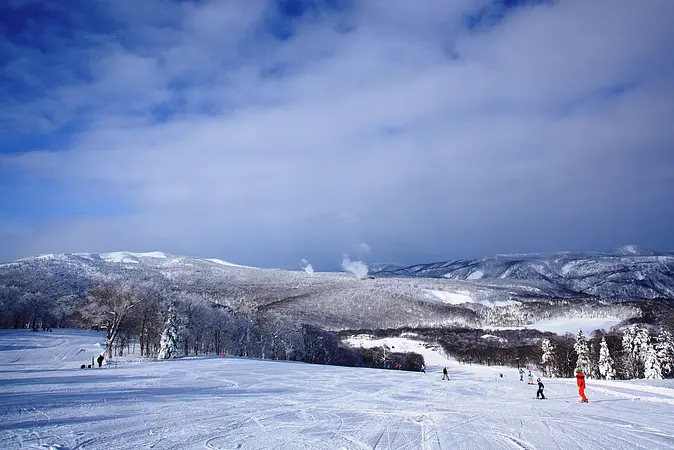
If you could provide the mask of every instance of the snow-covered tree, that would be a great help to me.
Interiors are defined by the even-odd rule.
[[[603,337],[600,345],[599,364],[599,368],[598,368],[601,378],[611,380],[615,379],[616,372],[615,371],[615,364],[613,359],[610,354],[608,346],[605,339]]]
[[[552,377],[557,376],[557,359],[555,353],[555,347],[553,343],[548,339],[544,339],[541,346],[542,348],[542,356],[541,361],[545,375],[548,377]]]
[[[646,329],[637,325],[634,325],[627,328],[623,333],[622,345],[623,349],[623,363],[625,375],[627,379],[644,378],[644,364],[645,352],[649,344],[650,337]]]
[[[588,345],[586,341],[582,330],[580,328],[576,336],[576,341],[574,345],[574,349],[577,355],[576,368],[582,370],[588,377],[590,373],[590,365],[589,352]]]
[[[598,379],[601,377],[600,374],[598,360],[598,354],[594,343],[591,343],[589,349],[589,363],[590,361],[589,370],[589,374],[590,378]]]
[[[173,305],[169,309],[167,319],[164,330],[161,337],[160,350],[158,354],[158,359],[170,359],[176,357],[178,345],[178,331],[176,314]]]
[[[662,379],[662,371],[656,348],[650,342],[645,349],[644,362],[644,373],[646,379]]]
[[[662,372],[662,376],[665,378],[669,378],[674,376],[674,336],[668,330],[661,330],[659,334],[655,345]]]

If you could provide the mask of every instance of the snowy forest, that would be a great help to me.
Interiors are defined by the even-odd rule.
[[[301,361],[320,364],[378,367],[402,365],[407,370],[417,370],[424,361],[410,355],[350,348],[341,339],[356,334],[391,337],[411,333],[462,362],[491,365],[541,367],[549,376],[570,377],[578,364],[589,372],[587,376],[612,378],[671,377],[671,334],[674,330],[674,301],[667,299],[627,299],[617,301],[595,298],[552,298],[527,284],[517,285],[504,279],[477,282],[418,278],[360,279],[343,274],[258,269],[227,265],[221,261],[159,255],[122,253],[102,255],[51,255],[0,265],[0,327],[22,329],[79,328],[105,330],[107,358],[130,354],[166,359],[184,356],[222,354]],[[594,331],[587,339],[539,331],[529,326],[543,320],[611,317],[622,323],[610,331]]]
[[[277,313],[255,311],[244,297],[231,299],[228,308],[198,295],[174,294],[161,294],[150,285],[142,286],[123,284],[96,286],[84,296],[65,296],[53,301],[47,296],[38,294],[25,294],[19,297],[0,296],[0,328],[29,328],[35,331],[48,331],[52,328],[87,328],[103,330],[106,334],[105,354],[107,358],[129,354],[166,359],[191,355],[224,354],[276,360],[292,360],[318,364],[380,367],[385,362],[395,365],[400,364],[403,370],[420,370],[424,359],[419,355],[388,352],[383,359],[376,349],[354,349],[344,345],[336,334]]]

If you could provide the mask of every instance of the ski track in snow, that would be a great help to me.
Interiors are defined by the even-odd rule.
[[[674,449],[674,384],[669,380],[654,382],[613,382],[588,380],[589,404],[580,404],[572,379],[545,379],[547,400],[535,400],[535,387],[519,381],[515,369],[464,365],[445,360],[442,356],[422,347],[427,357],[428,374],[398,371],[325,366],[235,358],[202,357],[168,361],[137,361],[131,356],[101,369],[78,369],[101,351],[101,333],[57,329],[54,333],[0,330],[0,448],[83,449],[137,448],[162,449],[444,449]],[[395,340],[396,347],[421,347],[417,342]],[[441,368],[448,364],[451,381],[441,381]],[[507,378],[498,378],[498,372],[504,372]]]

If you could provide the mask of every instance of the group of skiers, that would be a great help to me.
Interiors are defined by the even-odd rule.
[[[576,379],[579,395],[581,399],[581,402],[585,403],[589,402],[585,394],[586,383],[585,382],[585,375],[579,367],[576,371]],[[546,399],[544,392],[544,385],[540,377],[537,380],[538,389],[536,393],[536,399]],[[530,369],[527,375],[527,384],[534,384],[533,379],[533,375]],[[523,368],[519,368],[520,381],[524,381],[524,376],[525,372]]]

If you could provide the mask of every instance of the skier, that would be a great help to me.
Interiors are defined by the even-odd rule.
[[[421,372],[425,373],[424,374],[426,373],[425,369],[425,365],[423,363],[421,366]]]
[[[528,380],[528,384],[534,385],[533,379],[533,375],[529,369],[527,378]]]
[[[538,385],[538,389],[536,393],[537,400],[538,399],[540,395],[540,399],[546,399],[546,398],[543,391],[544,389],[544,385],[539,377],[537,380]]]
[[[520,377],[520,381],[523,381],[524,374],[524,370],[522,369],[519,370]]]
[[[583,372],[579,367],[577,370],[576,368],[576,375],[578,390],[579,394],[581,398],[581,402],[586,403],[588,402],[588,400],[584,393],[586,386],[585,380],[585,376]]]
[[[448,371],[446,367],[444,367],[443,370],[443,376],[442,380],[446,379],[445,378],[445,376],[448,381],[449,381]]]
[[[102,368],[102,362],[104,361],[104,357],[103,354],[100,354],[97,359],[99,369],[101,366]]]

